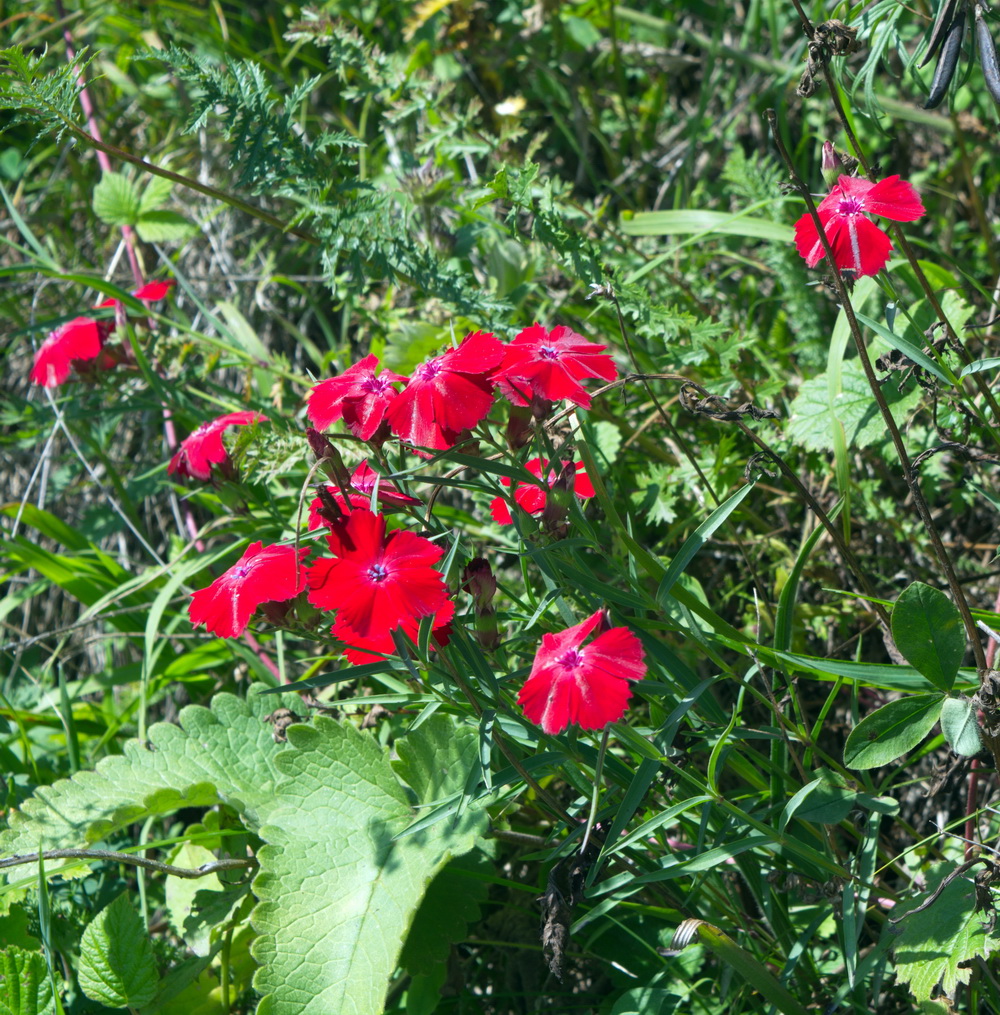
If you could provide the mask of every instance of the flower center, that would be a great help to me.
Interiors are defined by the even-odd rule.
[[[439,358],[424,363],[417,367],[413,374],[414,378],[423,381],[429,381],[434,379],[440,371],[442,365]]]
[[[383,378],[372,375],[361,382],[361,387],[368,393],[378,395],[385,393],[390,386],[390,382]]]
[[[857,197],[848,197],[841,200],[838,205],[838,213],[846,215],[861,214],[864,210],[862,203]]]
[[[367,577],[372,581],[377,583],[385,580],[388,576],[388,570],[384,565],[378,564],[374,564],[366,572]]]
[[[240,578],[245,578],[249,574],[252,569],[250,565],[242,565],[237,568],[236,572],[236,576]]]
[[[544,345],[539,348],[539,356],[541,359],[552,360],[558,360],[560,357],[560,350],[554,346]]]
[[[571,649],[557,659],[557,664],[569,670],[573,670],[579,667],[583,662],[583,653],[577,649]]]

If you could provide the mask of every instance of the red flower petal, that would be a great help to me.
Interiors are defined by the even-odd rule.
[[[259,541],[248,547],[238,562],[206,588],[192,594],[188,615],[193,625],[205,624],[208,631],[222,638],[236,637],[245,630],[255,609],[263,603],[283,601],[293,598],[305,587],[305,572],[300,563],[309,552],[308,547],[296,551],[294,547],[273,545],[266,547]]]
[[[912,184],[901,180],[897,174],[886,178],[874,184],[864,197],[863,204],[866,212],[896,221],[915,221],[927,212]]]
[[[601,622],[603,613],[599,610],[587,620],[558,634],[544,635],[530,674],[518,697],[526,718],[542,727],[544,732],[556,735],[572,723],[586,729],[599,729],[623,718],[631,693],[630,682],[642,678],[646,671],[641,643],[627,628],[619,627],[605,631],[584,647],[583,642]]]
[[[150,282],[133,291],[132,295],[137,299],[146,302],[156,302],[162,300],[177,283],[173,280],[164,280],[162,281]]]
[[[30,376],[31,382],[47,387],[53,387],[63,383],[68,377],[73,362],[95,359],[101,351],[102,339],[98,322],[88,317],[78,317],[60,326],[49,334],[37,352]]]
[[[515,491],[514,498],[517,504],[529,514],[539,514],[544,510],[548,495],[545,489],[533,484],[520,483]],[[583,462],[572,463],[577,474],[574,478],[574,494],[581,499],[587,499],[596,495],[593,486],[585,471]],[[544,481],[550,489],[558,479],[558,474],[554,469],[550,469],[548,460],[534,458],[525,463],[526,470],[541,480],[543,471],[547,470]],[[513,523],[506,497],[493,498],[490,507],[492,516],[498,524],[507,525]],[[511,485],[510,477],[503,477],[501,481],[506,487]],[[562,461],[563,468],[570,465],[570,461]]]
[[[344,624],[339,615],[332,628],[333,634],[345,643],[344,654],[354,666],[379,661],[384,657],[397,654],[396,646],[391,632],[377,634],[369,638],[363,638]],[[432,626],[432,635],[431,648],[436,644],[442,646],[448,644],[455,607],[451,600],[447,600],[444,604],[434,615]],[[420,620],[411,618],[404,621],[399,628],[411,641],[416,642],[419,634]]]
[[[211,478],[212,465],[224,462],[229,458],[222,440],[223,431],[230,425],[245,425],[269,420],[264,414],[251,411],[240,411],[223,415],[200,425],[194,432],[184,439],[168,465],[168,474],[176,474],[182,477],[193,478],[205,481]]]

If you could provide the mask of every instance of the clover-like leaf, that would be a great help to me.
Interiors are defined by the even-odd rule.
[[[867,769],[890,763],[914,747],[925,737],[939,717],[944,699],[940,694],[927,693],[908,696],[889,703],[862,720],[849,734],[844,751],[844,764],[855,769]]]
[[[914,582],[902,592],[893,608],[891,622],[893,638],[902,655],[935,686],[946,692],[952,689],[966,649],[966,637],[960,613],[948,597],[938,590],[921,582]]]

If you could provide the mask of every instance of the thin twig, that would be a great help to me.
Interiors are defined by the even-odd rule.
[[[82,849],[57,849],[38,853],[20,854],[0,860],[0,869],[44,861],[62,859],[102,860],[127,864],[152,870],[169,875],[189,879],[196,879],[224,871],[239,869],[254,869],[259,865],[254,858],[227,858],[204,864],[198,868],[185,868],[163,863],[136,855],[118,851]]]

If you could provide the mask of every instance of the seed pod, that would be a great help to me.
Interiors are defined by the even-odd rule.
[[[928,96],[923,108],[928,109],[936,108],[944,98],[958,65],[964,33],[965,12],[960,10],[945,39]]]
[[[926,54],[919,66],[922,67],[929,63],[951,28],[958,0],[943,0],[934,25]]]
[[[1000,64],[994,42],[983,14],[983,6],[979,3],[975,4],[975,26],[980,59],[987,88],[995,102],[1000,103]]]

